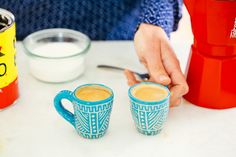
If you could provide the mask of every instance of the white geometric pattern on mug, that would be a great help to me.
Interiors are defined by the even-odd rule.
[[[157,105],[159,109],[160,108],[163,108],[160,110],[161,109],[154,111],[151,109],[157,109],[157,107],[150,106],[146,105],[145,107],[141,106],[136,103],[131,101],[131,111],[133,119],[136,123],[135,123],[137,128],[138,127],[140,130],[151,131],[156,131],[162,129],[163,124],[166,120],[168,113],[168,106],[164,103],[163,102],[164,106],[160,105],[161,104]]]
[[[137,127],[141,129],[153,130],[157,130],[161,129],[162,126],[166,119],[168,112],[168,110],[163,110],[152,112],[143,112],[136,110],[133,109],[132,114],[134,121],[136,121]]]
[[[86,134],[94,134],[94,135],[103,133],[108,127],[111,110],[109,109],[112,108],[112,100],[111,102],[104,104],[102,108],[100,105],[99,110],[97,106],[93,106],[93,108],[97,108],[95,109],[85,107],[81,107],[83,105],[80,105],[80,108],[77,104],[76,106],[75,104],[74,109],[78,111],[76,113],[76,117],[78,117],[75,122],[77,127],[81,133]],[[84,111],[101,111],[99,112],[82,112]],[[80,110],[82,108],[85,110]],[[101,110],[103,109],[108,109],[106,110]]]
[[[112,101],[105,103],[101,106],[101,105],[88,106],[86,105],[80,104],[75,101],[75,102],[72,103],[77,104],[76,106],[78,106],[78,110],[80,110],[84,112],[97,112],[105,110],[108,110],[113,106],[111,105]]]
[[[157,104],[149,106],[151,105],[145,105],[132,101],[131,100],[131,104],[134,109],[144,111],[142,110],[149,111],[157,111],[163,109],[165,109],[167,106],[167,102],[161,103],[163,104]]]

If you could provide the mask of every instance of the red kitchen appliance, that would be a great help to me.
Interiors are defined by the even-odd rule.
[[[218,109],[222,109],[236,107],[236,0],[185,0],[185,4],[187,8],[191,18],[192,29],[194,37],[194,42],[191,48],[191,53],[187,70],[187,80],[189,87],[189,93],[184,96],[187,100],[196,105],[208,108]]]

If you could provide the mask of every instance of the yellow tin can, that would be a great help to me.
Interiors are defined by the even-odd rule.
[[[18,97],[19,93],[18,93],[17,68],[15,60],[16,52],[15,46],[16,40],[15,35],[16,37],[16,31],[14,15],[8,11],[0,8],[0,109],[2,109],[14,103]]]

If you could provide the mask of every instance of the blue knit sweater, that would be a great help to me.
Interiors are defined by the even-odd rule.
[[[0,7],[10,11],[16,16],[17,30],[17,39],[21,40],[26,36],[31,33],[41,29],[58,27],[63,28],[68,28],[78,30],[88,35],[93,40],[132,40],[137,26],[142,22],[160,26],[163,28],[168,35],[177,29],[178,23],[181,17],[182,0],[1,0]]]

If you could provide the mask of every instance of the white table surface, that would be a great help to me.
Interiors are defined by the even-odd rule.
[[[164,129],[159,135],[150,137],[140,134],[136,131],[132,120],[128,101],[126,80],[122,72],[97,69],[96,65],[100,63],[110,63],[127,67],[139,69],[132,42],[93,42],[87,58],[87,68],[86,72],[83,76],[72,82],[63,84],[48,84],[40,82],[32,77],[29,73],[26,62],[26,57],[23,51],[21,43],[17,44],[20,92],[20,98],[16,104],[0,112],[0,157],[65,157],[69,156],[86,157],[94,156],[101,157],[129,157],[133,156],[142,157],[184,157],[236,157],[236,109],[218,110],[212,110],[199,107],[184,101],[180,107],[172,108],[169,114],[168,120],[165,125]],[[63,119],[59,115],[55,110],[53,104],[53,99],[56,93],[63,89],[74,90],[79,84],[90,83],[103,83],[111,87],[115,93],[115,99],[109,127],[107,134],[103,138],[96,140],[92,140],[84,139],[77,134],[72,126]],[[183,71],[186,65],[188,54],[189,44],[176,43],[173,45],[181,64]]]

